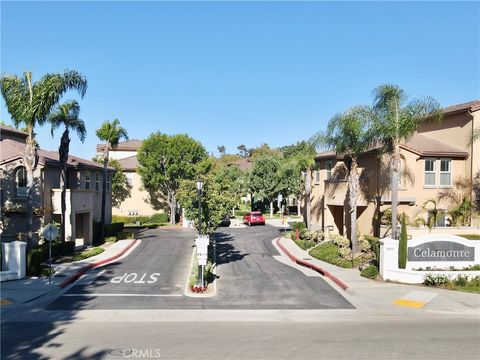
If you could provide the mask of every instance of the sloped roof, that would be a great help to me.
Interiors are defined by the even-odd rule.
[[[475,100],[468,102],[449,106],[443,109],[443,112],[446,116],[448,113],[448,115],[461,112],[470,111],[475,111],[480,110],[480,100]]]
[[[129,157],[117,160],[125,171],[134,171],[137,169],[138,165],[138,160],[136,155],[134,155]]]
[[[400,145],[405,149],[411,151],[419,155],[424,156],[446,156],[453,157],[464,158],[468,157],[468,153],[451,145],[430,137],[424,134],[417,133],[411,137],[408,141]]]
[[[248,170],[252,168],[253,164],[252,165],[252,160],[249,158],[243,158],[231,163],[239,167],[240,170]]]
[[[0,132],[3,133],[9,133],[17,135],[23,137],[28,137],[28,133],[25,132],[14,128],[9,126],[4,125],[0,125]]]
[[[19,142],[8,139],[0,141],[0,165],[24,157],[25,145]],[[94,170],[103,170],[103,165],[93,161],[84,159],[71,155],[69,155],[67,162],[67,166]],[[60,166],[58,152],[40,149],[38,150],[39,164],[43,165]],[[115,169],[109,166],[108,170],[112,171]]]
[[[136,139],[132,139],[122,142],[121,141],[118,145],[114,150],[117,151],[138,151],[142,145],[144,141]],[[96,148],[97,152],[103,152],[106,144],[97,144]],[[109,149],[112,150],[112,148]]]

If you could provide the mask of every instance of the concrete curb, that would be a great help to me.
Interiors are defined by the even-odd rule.
[[[76,272],[71,276],[62,282],[59,286],[62,289],[71,284],[77,280],[89,270],[106,264],[117,259],[125,254],[137,241],[137,239],[133,239],[130,244],[118,253],[108,258],[101,260],[97,262],[91,263],[83,267]]]
[[[349,287],[331,273],[319,267],[304,260],[297,258],[292,254],[281,244],[280,240],[283,237],[280,237],[275,240],[280,249],[295,263],[304,266],[320,273],[321,275],[330,279],[338,286],[344,291],[348,291]]]

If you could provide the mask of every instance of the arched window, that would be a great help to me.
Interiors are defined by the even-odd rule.
[[[16,188],[16,196],[21,197],[26,197],[27,195],[27,175],[26,168],[24,167],[20,167],[16,170],[15,174]]]

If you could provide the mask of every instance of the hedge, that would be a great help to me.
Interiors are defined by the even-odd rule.
[[[39,276],[42,274],[42,270],[43,266],[41,264],[49,260],[49,243],[47,242],[43,244],[35,246],[28,252],[27,257],[27,265],[26,263],[27,271],[27,275],[32,276]],[[60,254],[61,244],[60,240],[52,242],[51,250],[52,258],[58,257]],[[75,241],[65,241],[65,253],[73,253],[75,246]]]

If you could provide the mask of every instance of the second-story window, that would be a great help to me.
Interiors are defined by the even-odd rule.
[[[434,186],[435,184],[435,174],[436,176],[435,167],[435,159],[433,158],[426,158],[425,161],[425,180],[424,184],[427,186]]]
[[[133,184],[133,174],[131,173],[126,173],[127,184],[130,186],[134,185]]]
[[[447,158],[442,158],[440,161],[440,185],[443,186],[450,186],[451,184],[451,159]]]
[[[22,167],[18,168],[15,173],[16,189],[16,196],[21,197],[26,197],[27,195],[27,175],[26,168],[22,166]]]
[[[95,187],[96,191],[100,191],[100,178],[99,173],[95,173]]]
[[[90,172],[86,172],[85,175],[85,179],[84,186],[86,190],[89,190],[90,188],[91,177]]]
[[[110,191],[111,187],[111,174],[108,174],[107,177],[106,190],[109,191]]]
[[[332,174],[333,162],[332,160],[328,160],[327,162],[326,160],[326,179],[329,180],[332,178]]]
[[[320,172],[321,171],[317,170],[315,172],[315,183],[318,183],[316,184],[320,183]]]

